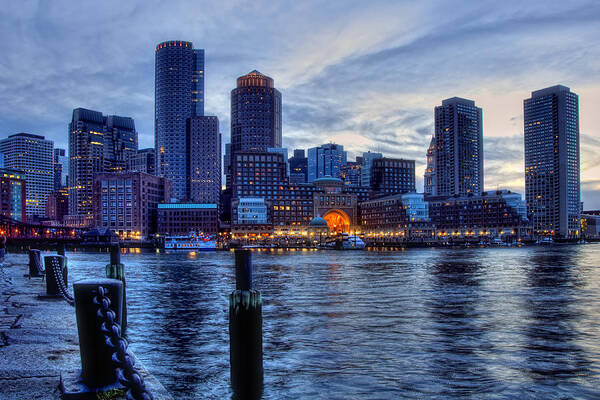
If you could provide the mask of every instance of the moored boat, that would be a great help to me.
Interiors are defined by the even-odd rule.
[[[165,237],[164,248],[170,250],[208,250],[206,251],[216,250],[216,241],[208,236],[206,235],[197,235],[192,232],[188,235],[174,235]]]

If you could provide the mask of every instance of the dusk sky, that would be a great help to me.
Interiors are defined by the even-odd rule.
[[[295,148],[306,148],[332,141],[344,145],[351,159],[367,150],[383,152],[386,156],[416,159],[418,190],[422,192],[426,150],[433,132],[433,108],[446,98],[458,96],[474,100],[483,110],[485,189],[507,188],[524,194],[523,157],[523,101],[532,91],[561,83],[579,95],[580,114],[582,198],[586,209],[600,209],[600,1],[447,2],[353,1],[255,1],[251,2],[147,1],[5,1],[0,11],[0,138],[19,132],[37,133],[55,141],[55,147],[67,147],[67,127],[73,108],[82,107],[135,118],[141,148],[154,146],[154,50],[157,43],[168,40],[185,40],[206,51],[205,84],[205,114],[218,116],[225,143],[229,141],[230,92],[237,77],[255,69],[272,77],[283,98],[283,142],[290,152]]]

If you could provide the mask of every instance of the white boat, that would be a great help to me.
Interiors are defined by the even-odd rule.
[[[544,238],[537,241],[536,240],[536,244],[545,245],[549,245],[554,244],[554,240],[550,237],[544,237]]]
[[[366,246],[365,242],[358,236],[350,236],[344,233],[339,237],[329,240],[324,244],[319,247],[325,248],[341,250],[357,250],[364,249]]]
[[[178,236],[174,235],[165,237],[165,241],[164,248],[170,250],[208,250],[206,251],[216,250],[216,241],[205,235],[197,235],[193,232],[188,235],[182,235]]]

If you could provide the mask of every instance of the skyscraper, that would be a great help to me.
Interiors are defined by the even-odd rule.
[[[555,235],[561,237],[576,237],[580,235],[580,165],[578,96],[565,86],[558,85],[532,92],[531,97],[524,100],[525,187],[528,212],[532,218],[534,233],[540,235]]]
[[[308,149],[308,182],[312,182],[316,179],[328,176],[336,178],[340,178],[341,166],[347,163],[347,154],[342,145],[331,143]]]
[[[432,180],[433,190],[433,195],[440,196],[445,196],[475,194],[481,194],[484,187],[482,110],[471,100],[454,97],[443,101],[441,106],[435,107],[435,121],[434,152],[435,174]]]
[[[305,152],[304,149],[295,149],[293,153],[293,157],[289,158],[288,162],[289,168],[290,183],[298,184],[299,183],[307,183],[307,176],[308,160],[305,156]]]
[[[101,112],[80,108],[73,110],[72,120],[69,126],[69,214],[92,218],[92,192],[93,174],[103,172],[122,172],[126,170],[132,157],[137,154],[137,133],[133,119],[128,117],[112,116],[104,116]]]
[[[371,168],[373,160],[382,158],[383,157],[382,153],[373,153],[369,152],[364,152],[362,157],[363,161],[361,171],[361,185],[367,187],[371,186]]]
[[[434,189],[435,183],[435,136],[432,138],[426,154],[427,164],[424,175],[424,195],[432,195]]]
[[[55,148],[54,151],[54,190],[58,190],[62,188],[67,186],[67,181],[69,161],[65,149]]]
[[[188,147],[186,129],[189,117],[204,116],[204,49],[194,49],[192,42],[180,41],[167,41],[157,45],[155,55],[155,136],[156,170],[157,176],[169,178],[173,183],[173,195],[180,200],[186,198],[189,188],[189,179],[187,163],[188,158],[187,151]]]
[[[42,136],[25,133],[18,133],[0,141],[0,153],[4,153],[4,162],[5,168],[20,171],[26,183],[26,213],[27,217],[36,216],[45,216],[47,197],[53,191],[54,181],[53,142]]]
[[[230,157],[234,157],[237,152],[250,150],[265,151],[269,148],[279,148],[282,144],[282,128],[281,93],[275,88],[273,79],[255,70],[237,79],[237,87],[231,91],[231,138]]]
[[[188,198],[193,202],[214,204],[218,205],[220,201],[221,183],[221,135],[219,131],[219,122],[217,116],[196,116],[188,119],[188,161],[190,181]]]

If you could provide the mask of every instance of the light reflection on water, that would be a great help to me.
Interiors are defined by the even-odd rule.
[[[263,294],[265,392],[263,399],[341,399],[442,398],[505,399],[600,398],[600,284],[600,244],[577,246],[483,249],[411,249],[396,252],[278,251],[254,253],[255,285]],[[177,399],[229,399],[228,309],[227,296],[234,287],[233,254],[228,252],[206,253],[162,253],[138,251],[123,254],[128,284],[130,348]],[[68,254],[71,279],[103,275],[109,254],[78,252]]]

